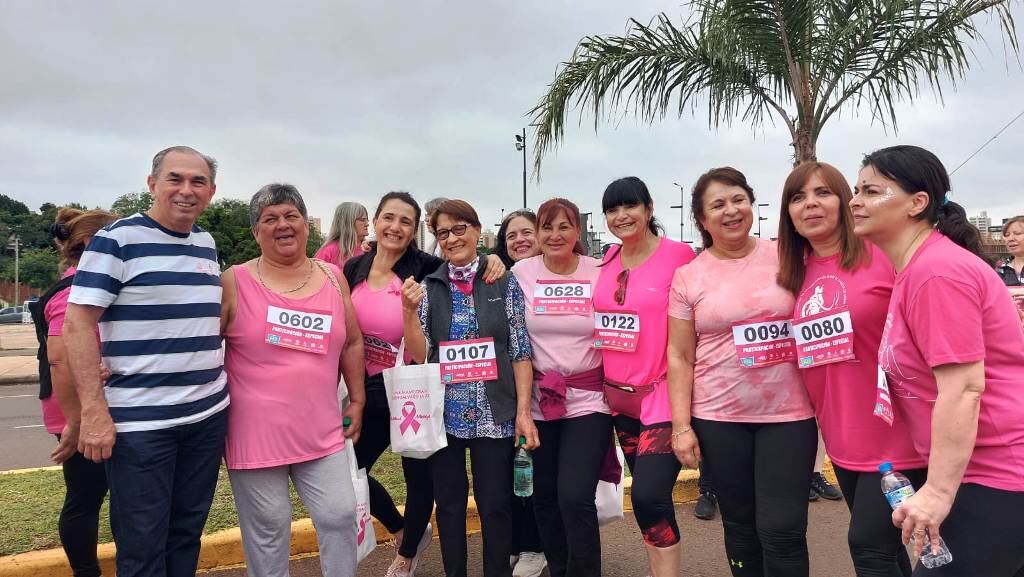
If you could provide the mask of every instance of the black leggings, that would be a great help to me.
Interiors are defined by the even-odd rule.
[[[706,466],[711,473],[722,517],[727,557],[733,577],[808,577],[809,567],[806,533],[808,511],[807,486],[812,474],[817,447],[817,430],[814,418],[794,422],[774,423],[742,423],[714,421],[692,418],[692,425],[699,438],[702,454],[707,455]]]
[[[533,453],[534,473],[534,506],[551,577],[589,577],[601,574],[601,541],[595,501],[595,495],[604,458],[612,441],[612,418],[609,414],[596,413],[573,418],[536,422],[541,444]]]
[[[1024,577],[1024,492],[1013,492],[1000,490],[971,483],[967,483],[960,486],[949,514],[940,527],[940,534],[952,554],[953,562],[935,569],[927,569],[919,562],[913,573],[913,577]]]
[[[644,425],[638,420],[624,415],[616,415],[614,419],[614,424],[626,462],[632,474],[631,500],[637,522],[646,543],[652,547],[665,548],[678,544],[680,537],[672,495],[676,479],[682,466],[671,450],[671,423],[667,422]]]
[[[416,549],[429,521],[434,506],[433,487],[426,459],[401,458],[407,492],[404,520],[387,490],[369,473],[378,459],[390,445],[390,413],[385,389],[381,386],[367,386],[360,440],[355,446],[355,453],[359,467],[367,469],[371,514],[376,518],[392,533],[404,530],[398,553],[407,558],[415,557]]]
[[[848,542],[855,571],[858,577],[910,577],[912,569],[906,549],[902,543],[900,530],[893,525],[891,508],[881,490],[881,474],[877,472],[861,472],[844,469],[833,463],[835,473],[851,515],[848,533]],[[926,481],[927,469],[900,470],[910,480],[915,489],[919,489]]]
[[[89,460],[77,452],[63,464],[62,467],[66,490],[65,500],[59,517],[58,528],[62,545],[75,577],[98,577],[101,573],[97,558],[97,542],[100,510],[108,489],[104,465]]]

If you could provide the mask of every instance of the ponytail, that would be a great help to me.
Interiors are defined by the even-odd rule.
[[[937,208],[936,213],[937,219],[935,225],[935,229],[957,244],[990,264],[990,259],[983,253],[980,233],[979,229],[969,222],[964,208],[955,202],[949,201],[948,197]]]

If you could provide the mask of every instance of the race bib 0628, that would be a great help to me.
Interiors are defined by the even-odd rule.
[[[332,321],[332,316],[329,312],[300,309],[295,307],[283,308],[270,305],[268,308],[265,329],[265,342],[271,345],[320,354],[326,354],[329,347]]]
[[[591,285],[590,281],[538,280],[533,292],[533,308],[535,313],[551,315],[564,314],[589,314],[592,310],[592,296]]]

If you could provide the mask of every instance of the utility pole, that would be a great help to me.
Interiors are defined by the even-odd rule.
[[[13,235],[7,247],[14,250],[15,258],[15,297],[13,306],[20,306],[21,302],[20,297],[20,281],[19,277],[20,271],[20,237],[16,235]]]
[[[755,206],[757,206],[758,228],[756,236],[759,238],[761,237],[761,222],[769,219],[766,217],[762,217],[760,211],[761,207],[767,207],[770,205],[766,203],[759,203]]]

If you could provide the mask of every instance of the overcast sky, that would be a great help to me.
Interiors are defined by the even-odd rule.
[[[645,22],[662,10],[681,20],[687,10],[677,2],[621,2],[588,0],[316,2],[63,2],[27,0],[0,6],[0,159],[0,191],[37,208],[43,201],[108,206],[118,195],[143,189],[150,159],[157,150],[173,144],[188,144],[219,159],[218,196],[247,199],[263,184],[278,180],[298,185],[313,215],[328,221],[334,206],[341,201],[360,201],[372,211],[381,193],[408,189],[422,202],[439,195],[471,200],[486,226],[521,204],[522,156],[514,150],[514,137],[528,121],[524,117],[583,35],[622,33],[630,16]],[[790,167],[789,135],[783,125],[756,131],[742,122],[716,131],[708,128],[705,108],[694,115],[646,126],[626,118],[595,133],[589,116],[568,132],[565,144],[546,161],[540,185],[530,180],[528,194],[531,207],[552,196],[568,196],[585,211],[599,212],[601,191],[614,178],[633,174],[645,180],[655,196],[656,212],[673,238],[679,236],[678,182],[689,189],[701,172],[727,163],[745,171],[761,201],[771,203],[765,230],[775,230],[781,185]],[[900,106],[900,132],[896,136],[865,116],[845,115],[828,123],[818,145],[818,158],[837,165],[852,181],[863,153],[898,142],[928,146],[952,169],[1024,108],[1024,74],[1014,59],[1005,57],[997,27],[985,25],[987,44],[974,43],[975,63],[965,81],[940,104],[927,90],[913,106]],[[954,175],[953,198],[973,213],[986,209],[995,219],[1024,212],[1023,118]]]

